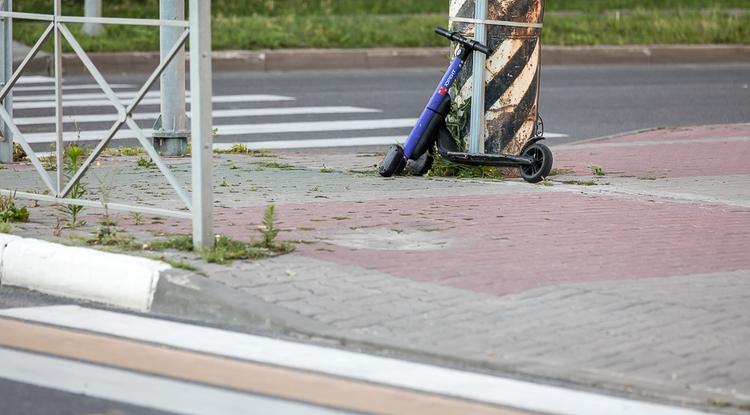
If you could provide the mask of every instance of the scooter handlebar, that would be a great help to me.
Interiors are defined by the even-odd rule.
[[[486,55],[490,55],[493,51],[491,49],[483,44],[472,39],[467,38],[459,33],[450,31],[446,29],[438,27],[434,30],[437,34],[447,38],[452,41],[454,41],[462,44],[474,51],[478,51]]]

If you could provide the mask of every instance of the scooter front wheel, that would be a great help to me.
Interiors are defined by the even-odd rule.
[[[406,166],[407,162],[404,156],[404,149],[398,145],[392,145],[378,168],[379,174],[384,177],[391,177],[395,175],[401,174]]]
[[[520,166],[520,172],[523,179],[530,183],[539,183],[550,174],[553,164],[553,155],[551,150],[545,145],[541,143],[536,143],[526,148],[522,153],[522,156],[530,158],[534,161],[530,165]]]

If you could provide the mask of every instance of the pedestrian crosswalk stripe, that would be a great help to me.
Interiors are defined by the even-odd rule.
[[[213,103],[237,103],[268,102],[295,101],[295,98],[285,96],[257,94],[252,94],[248,95],[241,95],[213,96]],[[107,99],[101,100],[63,101],[64,108],[77,107],[95,107],[99,106],[108,107],[113,107],[112,103]],[[35,101],[33,102],[22,102],[14,103],[13,107],[15,110],[32,109],[50,109],[55,108],[55,101]],[[161,98],[145,98],[140,103],[141,106],[150,105],[161,105]],[[121,102],[125,105],[130,104],[130,100],[124,100]],[[190,103],[191,99],[187,97],[187,102]]]
[[[544,413],[586,415],[654,414],[665,415],[697,415],[701,412],[552,386],[387,358],[222,330],[74,306],[51,306],[45,307],[1,310],[1,316],[103,334],[214,355],[320,373],[384,385]]]
[[[15,86],[12,91],[15,93],[44,92],[54,91],[55,89],[54,85],[44,85],[40,86]],[[63,90],[66,91],[93,90],[101,90],[101,87],[97,84],[73,84],[69,85],[63,85]],[[135,86],[128,84],[110,84],[111,89],[134,89]]]
[[[18,79],[17,84],[29,84],[50,83],[54,83],[54,78],[42,76],[23,76]]]
[[[241,144],[252,150],[259,150],[263,149],[268,150],[293,149],[318,148],[349,147],[374,146],[379,146],[403,143],[403,137],[391,136],[379,136],[377,137],[335,138],[323,139],[297,140],[284,140],[268,141],[233,143],[220,143],[214,144],[214,149],[221,150],[226,150],[231,148],[236,145]]]
[[[390,119],[343,121],[296,122],[286,123],[250,124],[220,125],[215,126],[218,136],[252,135],[282,133],[322,132],[387,129],[409,127],[413,126],[417,119]],[[104,138],[108,132],[107,130],[68,132],[64,135],[66,141],[84,140],[82,141],[100,140]],[[57,133],[50,132],[48,133],[31,133],[23,135],[28,143],[40,143],[55,142]],[[125,129],[120,131],[115,135],[114,139],[131,139],[137,137],[133,131]],[[153,135],[153,130],[143,129],[144,133],[148,136]]]
[[[347,106],[321,106],[319,107],[300,107],[233,109],[221,110],[214,110],[213,114],[213,118],[253,117],[272,116],[295,115],[351,114],[364,113],[378,113],[383,111],[367,108]],[[65,115],[63,119],[64,123],[79,123],[77,124],[104,122],[113,122],[118,120],[118,114],[111,114],[77,115]],[[57,119],[53,116],[45,116],[41,117],[23,117],[15,118],[14,121],[18,126],[29,125],[35,125],[54,124]],[[159,113],[135,113],[132,117],[136,120],[154,120],[159,117]],[[186,116],[190,117],[191,115],[188,111]]]
[[[63,94],[64,101],[99,100],[106,99],[107,97],[104,93],[98,92],[93,93]],[[14,102],[49,102],[56,99],[55,95],[51,95],[17,95],[13,97]],[[131,99],[137,95],[139,91],[124,91],[122,92],[116,92],[116,96],[122,100]],[[160,97],[160,91],[149,91],[144,96],[148,98],[156,98]]]

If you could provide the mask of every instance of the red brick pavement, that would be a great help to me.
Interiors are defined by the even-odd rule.
[[[591,197],[573,193],[546,193],[529,195],[410,199],[375,203],[330,203],[280,206],[279,214],[283,228],[297,230],[284,236],[309,240],[359,232],[363,229],[391,229],[450,241],[449,249],[427,251],[353,249],[322,243],[299,246],[298,252],[307,256],[381,271],[395,276],[499,295],[519,292],[543,286],[573,282],[658,277],[750,269],[750,258],[747,247],[750,242],[750,209],[680,203],[666,203],[611,197]],[[260,209],[221,211],[217,232],[245,239],[255,232],[252,223],[259,223],[262,213]]]
[[[712,126],[665,130],[656,130],[638,134],[623,136],[587,143],[585,147],[579,149],[570,147],[556,151],[556,167],[573,170],[576,175],[591,175],[590,165],[599,165],[610,175],[637,177],[650,176],[664,178],[750,174],[750,141],[732,141],[726,139],[739,138],[750,138],[750,123],[736,125]],[[671,144],[637,145],[625,147],[607,147],[613,143],[625,143],[644,144],[662,141],[681,141],[685,143]],[[712,140],[709,142],[695,142],[695,140]]]

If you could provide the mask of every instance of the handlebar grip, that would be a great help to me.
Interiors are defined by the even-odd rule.
[[[453,40],[453,38],[454,32],[452,32],[446,29],[439,27],[438,26],[435,30],[435,34],[436,32],[437,34],[445,37],[451,40]]]
[[[443,28],[437,27],[434,32],[438,34],[445,37],[452,41],[461,43],[472,50],[481,52],[486,55],[490,55],[492,53],[492,49],[472,39],[467,38],[459,33],[453,32]]]
[[[473,45],[475,50],[476,50],[486,55],[491,55],[492,51],[490,48],[485,46],[480,43],[477,42],[477,43]]]

